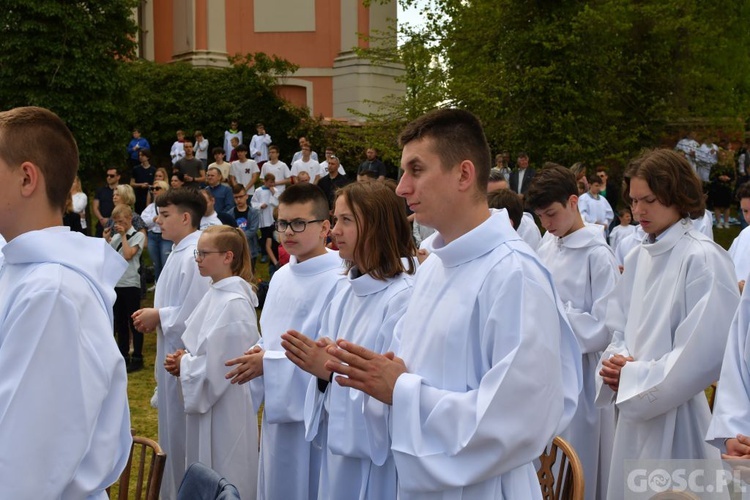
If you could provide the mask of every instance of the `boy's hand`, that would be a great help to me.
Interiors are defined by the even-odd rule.
[[[144,308],[135,312],[132,316],[134,327],[139,331],[143,333],[148,333],[154,331],[160,324],[160,318],[158,309],[152,308]]]
[[[634,361],[634,357],[625,357],[619,354],[602,361],[603,368],[599,373],[605,384],[609,386],[613,391],[617,392],[619,388],[620,377],[621,371],[627,362]]]
[[[164,366],[167,372],[176,377],[180,377],[180,365],[182,356],[185,354],[185,350],[180,349],[171,354],[167,354],[165,359]]]
[[[303,370],[321,379],[328,381],[332,372],[325,368],[325,362],[329,360],[337,360],[325,351],[327,347],[334,344],[330,338],[323,337],[315,341],[301,333],[294,330],[290,330],[281,336],[282,340],[281,345],[285,350],[286,357]]]

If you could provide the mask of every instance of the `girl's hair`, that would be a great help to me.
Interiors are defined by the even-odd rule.
[[[668,207],[674,205],[682,217],[697,218],[704,214],[705,204],[702,187],[702,183],[684,156],[672,150],[666,149],[657,149],[644,152],[630,163],[629,179],[636,177],[645,181],[660,203]],[[624,193],[626,203],[633,204],[628,191]]]
[[[81,182],[79,176],[75,176],[71,189],[71,193],[75,189],[75,193],[82,192],[82,187]]]
[[[115,191],[120,197],[121,202],[133,208],[135,204],[135,194],[133,189],[130,185],[124,184],[119,184],[115,189]]]
[[[250,258],[249,247],[244,232],[240,229],[224,225],[206,227],[203,233],[213,237],[216,245],[221,251],[231,251],[233,254],[233,259],[231,265],[231,271],[234,276],[239,276],[252,285],[253,285],[253,275]]]
[[[161,172],[166,182],[170,182],[169,181],[171,177],[167,171],[164,167],[160,167],[156,170],[155,174],[159,172]]]
[[[153,186],[157,186],[161,188],[165,191],[169,189],[169,185],[167,182],[163,181],[154,181],[152,185]]]
[[[413,261],[416,251],[406,213],[404,201],[396,195],[394,191],[380,182],[352,183],[337,191],[337,198],[342,196],[353,213],[358,233],[357,243],[354,249],[354,261],[363,267],[360,271],[380,280],[394,277],[404,272],[412,274],[417,270]],[[347,262],[347,270],[353,266],[355,262]]]

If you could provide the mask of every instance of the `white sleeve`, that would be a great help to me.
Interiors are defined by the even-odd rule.
[[[117,448],[99,454],[89,448],[93,441],[102,441],[96,432],[109,431],[108,439],[111,444],[117,439],[116,430],[130,423],[123,385],[123,408],[108,407],[105,402],[110,391],[114,391],[113,367],[104,366],[104,361],[85,352],[90,348],[82,334],[81,304],[76,304],[58,290],[42,290],[16,299],[11,316],[4,320],[4,340],[0,354],[3,381],[0,385],[0,461],[0,498],[87,498],[97,490],[101,491],[116,480],[126,463],[130,449],[130,435],[121,438]],[[99,429],[102,417],[112,420],[106,429]],[[124,371],[122,363],[115,368]]]
[[[674,331],[673,349],[661,358],[654,360],[637,360],[626,363],[621,372],[619,390],[617,396],[617,405],[621,414],[632,419],[647,420],[665,413],[687,401],[705,389],[710,383],[718,378],[730,324],[738,303],[738,292],[733,275],[729,286],[722,282],[706,266],[693,281],[687,283],[684,295],[684,309],[687,313]],[[657,390],[660,396],[654,401],[642,395]]]
[[[750,294],[743,293],[741,303],[733,320],[723,360],[711,422],[706,439],[717,448],[724,450],[724,439],[732,438],[739,434],[750,435],[750,343],[748,339],[750,335]]]
[[[586,264],[588,268],[587,273],[590,289],[585,292],[590,293],[591,307],[590,311],[579,310],[571,307],[570,303],[566,304],[565,311],[583,353],[601,352],[610,344],[611,334],[605,323],[607,304],[620,276],[615,259],[610,250],[604,247],[597,247],[590,255]]]
[[[160,320],[160,327],[166,339],[176,343],[176,345],[181,345],[181,336],[185,329],[185,322],[201,300],[209,290],[210,285],[208,279],[201,276],[196,265],[192,265],[182,269],[179,290],[185,293],[179,305],[175,306],[166,306],[158,309]]]
[[[244,387],[231,384],[225,378],[226,371],[225,360],[237,352],[243,352],[249,343],[258,338],[257,326],[248,318],[225,324],[212,330],[198,349],[197,353],[183,354],[180,365],[180,377],[186,413],[207,413],[227,390],[245,390]],[[243,301],[235,300],[230,302],[229,307],[233,308],[242,307],[248,305]],[[240,309],[237,314],[243,314]],[[237,301],[236,305],[230,304]]]

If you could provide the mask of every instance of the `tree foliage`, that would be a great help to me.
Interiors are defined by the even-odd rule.
[[[407,33],[444,66],[444,85],[431,88],[445,91],[439,102],[471,110],[481,118],[494,147],[528,151],[537,161],[550,160],[565,163],[627,158],[642,147],[656,145],[664,134],[681,122],[741,130],[750,111],[750,32],[745,28],[750,15],[750,3],[744,0],[713,2],[703,0],[594,0],[586,2],[571,0],[431,0],[421,12],[426,25],[422,31]],[[414,0],[401,0],[404,5],[415,4]]]
[[[127,90],[123,82],[116,77],[118,67],[126,60],[134,56],[136,27],[132,18],[132,10],[137,4],[137,0],[4,0],[0,14],[0,109],[33,105],[50,108],[61,116],[75,135],[81,154],[81,165],[90,167],[112,157],[113,147],[122,137],[121,111],[117,101]]]

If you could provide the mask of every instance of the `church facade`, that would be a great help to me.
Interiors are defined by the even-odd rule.
[[[360,0],[143,0],[136,12],[139,28],[139,51],[142,58],[163,63],[186,61],[196,66],[219,67],[228,65],[227,56],[256,52],[262,52],[288,60],[298,66],[296,73],[278,78],[277,94],[294,104],[308,107],[312,115],[338,119],[356,119],[351,109],[367,113],[374,104],[389,95],[404,93],[404,87],[393,79],[403,71],[398,65],[376,65],[356,55],[354,47],[368,47],[368,36],[386,32],[397,16],[395,0],[385,3],[374,1],[366,8]],[[396,45],[395,34],[393,39],[382,43]]]

